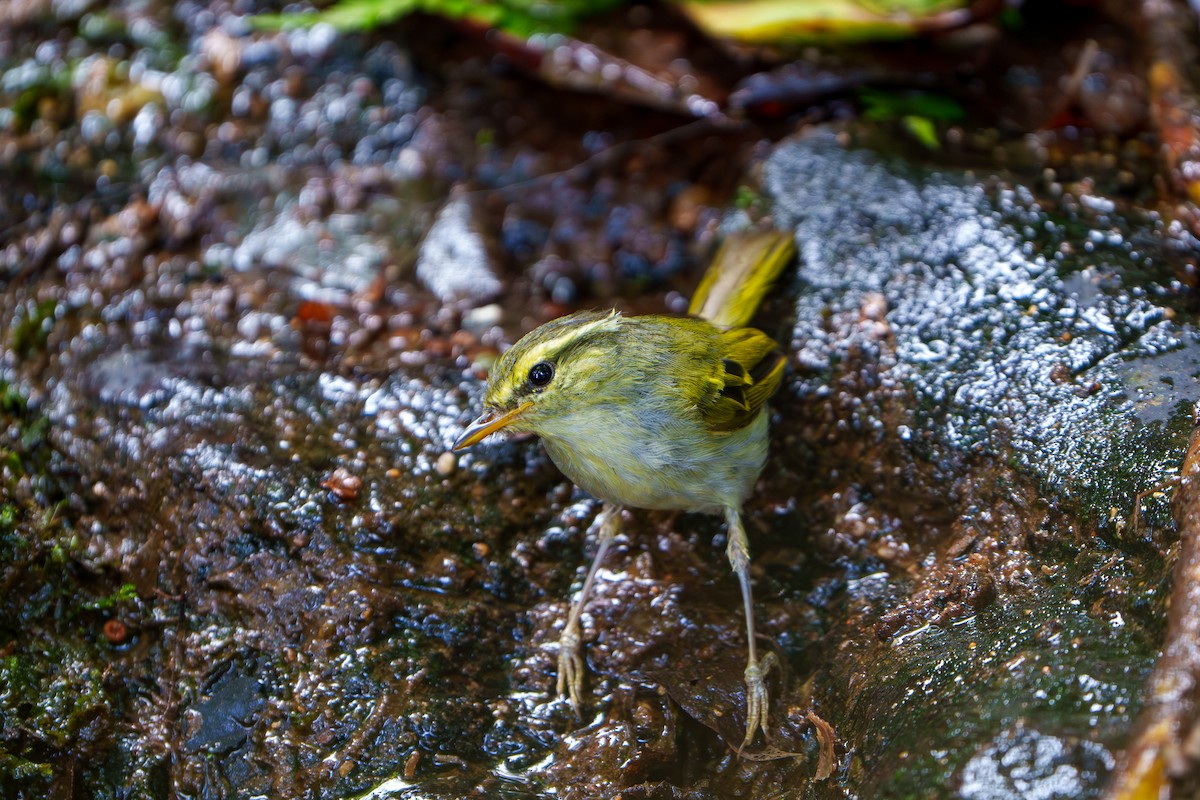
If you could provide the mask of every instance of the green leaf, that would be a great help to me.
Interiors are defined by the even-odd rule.
[[[935,93],[907,91],[887,91],[867,87],[859,90],[858,98],[863,108],[863,117],[870,120],[879,121],[901,120],[907,116],[920,116],[932,121],[944,122],[955,121],[963,118],[964,112],[961,106],[952,98]]]
[[[343,32],[367,31],[396,21],[414,12],[423,12],[457,20],[465,20],[504,31],[517,36],[526,37],[536,33],[565,33],[571,31],[581,18],[627,3],[628,0],[503,0],[341,0],[322,11],[304,13],[261,15],[251,18],[252,26],[265,30],[287,30],[311,26],[321,23],[328,24]]]
[[[340,31],[354,31],[369,30],[394,21],[412,12],[420,10],[422,0],[344,0],[322,11],[301,13],[260,15],[250,18],[254,27],[267,30],[286,30],[311,27],[319,23],[329,24]]]
[[[929,118],[913,115],[906,115],[900,119],[905,128],[924,146],[932,150],[940,149],[940,143],[934,123]]]
[[[712,37],[726,38],[755,43],[804,43],[827,44],[900,39],[920,35],[925,29],[924,22],[931,17],[965,7],[965,0],[800,0],[680,0],[679,7],[694,23]]]

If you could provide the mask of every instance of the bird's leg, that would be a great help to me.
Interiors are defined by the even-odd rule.
[[[739,753],[750,744],[759,728],[767,735],[767,722],[769,702],[765,679],[768,672],[776,663],[775,653],[768,653],[760,662],[757,657],[754,623],[752,592],[749,570],[750,560],[749,544],[742,524],[739,510],[734,507],[727,507],[726,514],[728,534],[727,557],[740,583],[746,621],[748,645],[748,660],[744,675],[747,692],[747,728]]]
[[[580,700],[582,689],[583,663],[581,652],[581,633],[579,621],[583,607],[586,603],[599,568],[609,547],[619,528],[621,508],[606,502],[601,511],[597,551],[590,566],[582,588],[571,608],[559,643],[558,658],[557,691],[558,696],[567,695],[577,718],[582,718]]]

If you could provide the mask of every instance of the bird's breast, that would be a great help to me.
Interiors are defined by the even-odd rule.
[[[540,431],[545,447],[552,460],[567,477],[592,495],[615,504],[638,508],[713,511],[740,503],[753,487],[767,455],[766,417],[763,413],[751,425],[731,433],[714,433],[703,428],[697,421],[644,414],[636,415],[618,407],[600,406],[567,416]]]

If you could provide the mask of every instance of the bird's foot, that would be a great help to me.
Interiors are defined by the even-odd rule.
[[[758,661],[750,661],[745,669],[744,676],[746,687],[747,709],[747,727],[744,739],[738,750],[739,754],[751,744],[757,730],[761,729],[765,738],[768,734],[767,730],[769,703],[769,698],[765,680],[768,673],[778,663],[774,653],[769,653]]]
[[[558,643],[558,652],[557,691],[558,696],[567,696],[577,719],[582,719],[581,704],[583,665],[581,650],[581,633],[577,620],[569,620]]]

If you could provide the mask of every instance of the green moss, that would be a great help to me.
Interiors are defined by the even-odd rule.
[[[9,503],[0,505],[0,558],[6,562],[12,562],[29,549],[30,543],[24,534],[16,527],[15,522],[17,510],[15,506]]]
[[[56,500],[66,493],[54,488],[50,467],[54,454],[49,442],[50,422],[46,416],[30,406],[26,393],[17,385],[0,380],[0,429],[6,433],[0,441],[0,487],[6,481],[9,498],[8,514],[10,523],[6,526],[0,522],[0,540],[4,537],[6,527],[11,528],[23,512],[31,522],[44,513],[43,524],[51,521],[57,509]],[[11,502],[18,494],[29,504],[29,508],[17,508],[23,504]],[[23,478],[27,479],[24,489],[18,490]]]
[[[769,200],[758,190],[753,187],[745,185],[742,185],[737,188],[733,201],[734,207],[747,212],[759,212],[768,206]]]
[[[1073,474],[1084,477],[1066,488],[1067,494],[1078,503],[1086,516],[1098,521],[1101,528],[1114,530],[1122,539],[1131,541],[1144,538],[1149,529],[1171,527],[1173,523],[1169,506],[1170,484],[1186,446],[1193,425],[1191,403],[1182,401],[1169,419],[1132,424],[1115,410],[1105,416],[1114,416],[1112,439],[1094,437],[1080,450],[1079,459],[1086,466]],[[1138,510],[1137,526],[1133,526],[1135,506]]]
[[[55,70],[48,66],[27,62],[23,64],[0,64],[0,108],[6,106],[11,109],[13,123],[18,132],[27,131],[40,116],[45,107],[71,107],[71,84],[73,69]],[[49,101],[49,106],[44,106],[42,101]]]
[[[0,663],[0,684],[10,687],[3,706],[22,720],[22,727],[31,732],[38,743],[60,750],[72,744],[83,727],[97,715],[107,713],[109,699],[102,685],[101,670],[89,664],[95,659],[58,645],[34,653],[10,656]]]
[[[44,351],[50,333],[57,318],[58,302],[52,298],[36,302],[29,301],[18,307],[10,328],[9,344],[12,349],[22,360],[36,353]]]
[[[56,453],[48,442],[49,421],[29,403],[26,393],[17,386],[0,381],[0,429],[7,431],[0,457],[6,498],[0,506],[0,584],[6,588],[0,599],[0,650],[9,654],[0,663],[0,717],[7,721],[0,733],[0,786],[61,778],[58,754],[69,752],[98,754],[95,737],[108,727],[106,720],[117,701],[104,681],[100,649],[108,647],[99,635],[96,611],[137,599],[132,586],[122,585],[92,600],[95,589],[81,585],[81,573],[74,568],[80,545],[79,535],[61,513],[62,505],[47,498],[58,493],[50,467]],[[42,306],[47,319],[53,314],[48,306]]]
[[[10,754],[4,747],[0,744],[0,775],[5,775],[16,781],[25,781],[36,778],[47,780],[53,777],[54,771],[51,764],[34,761]]]
[[[109,594],[100,598],[81,604],[84,608],[107,611],[113,609],[119,605],[132,603],[138,599],[136,589],[133,584],[125,583]]]

